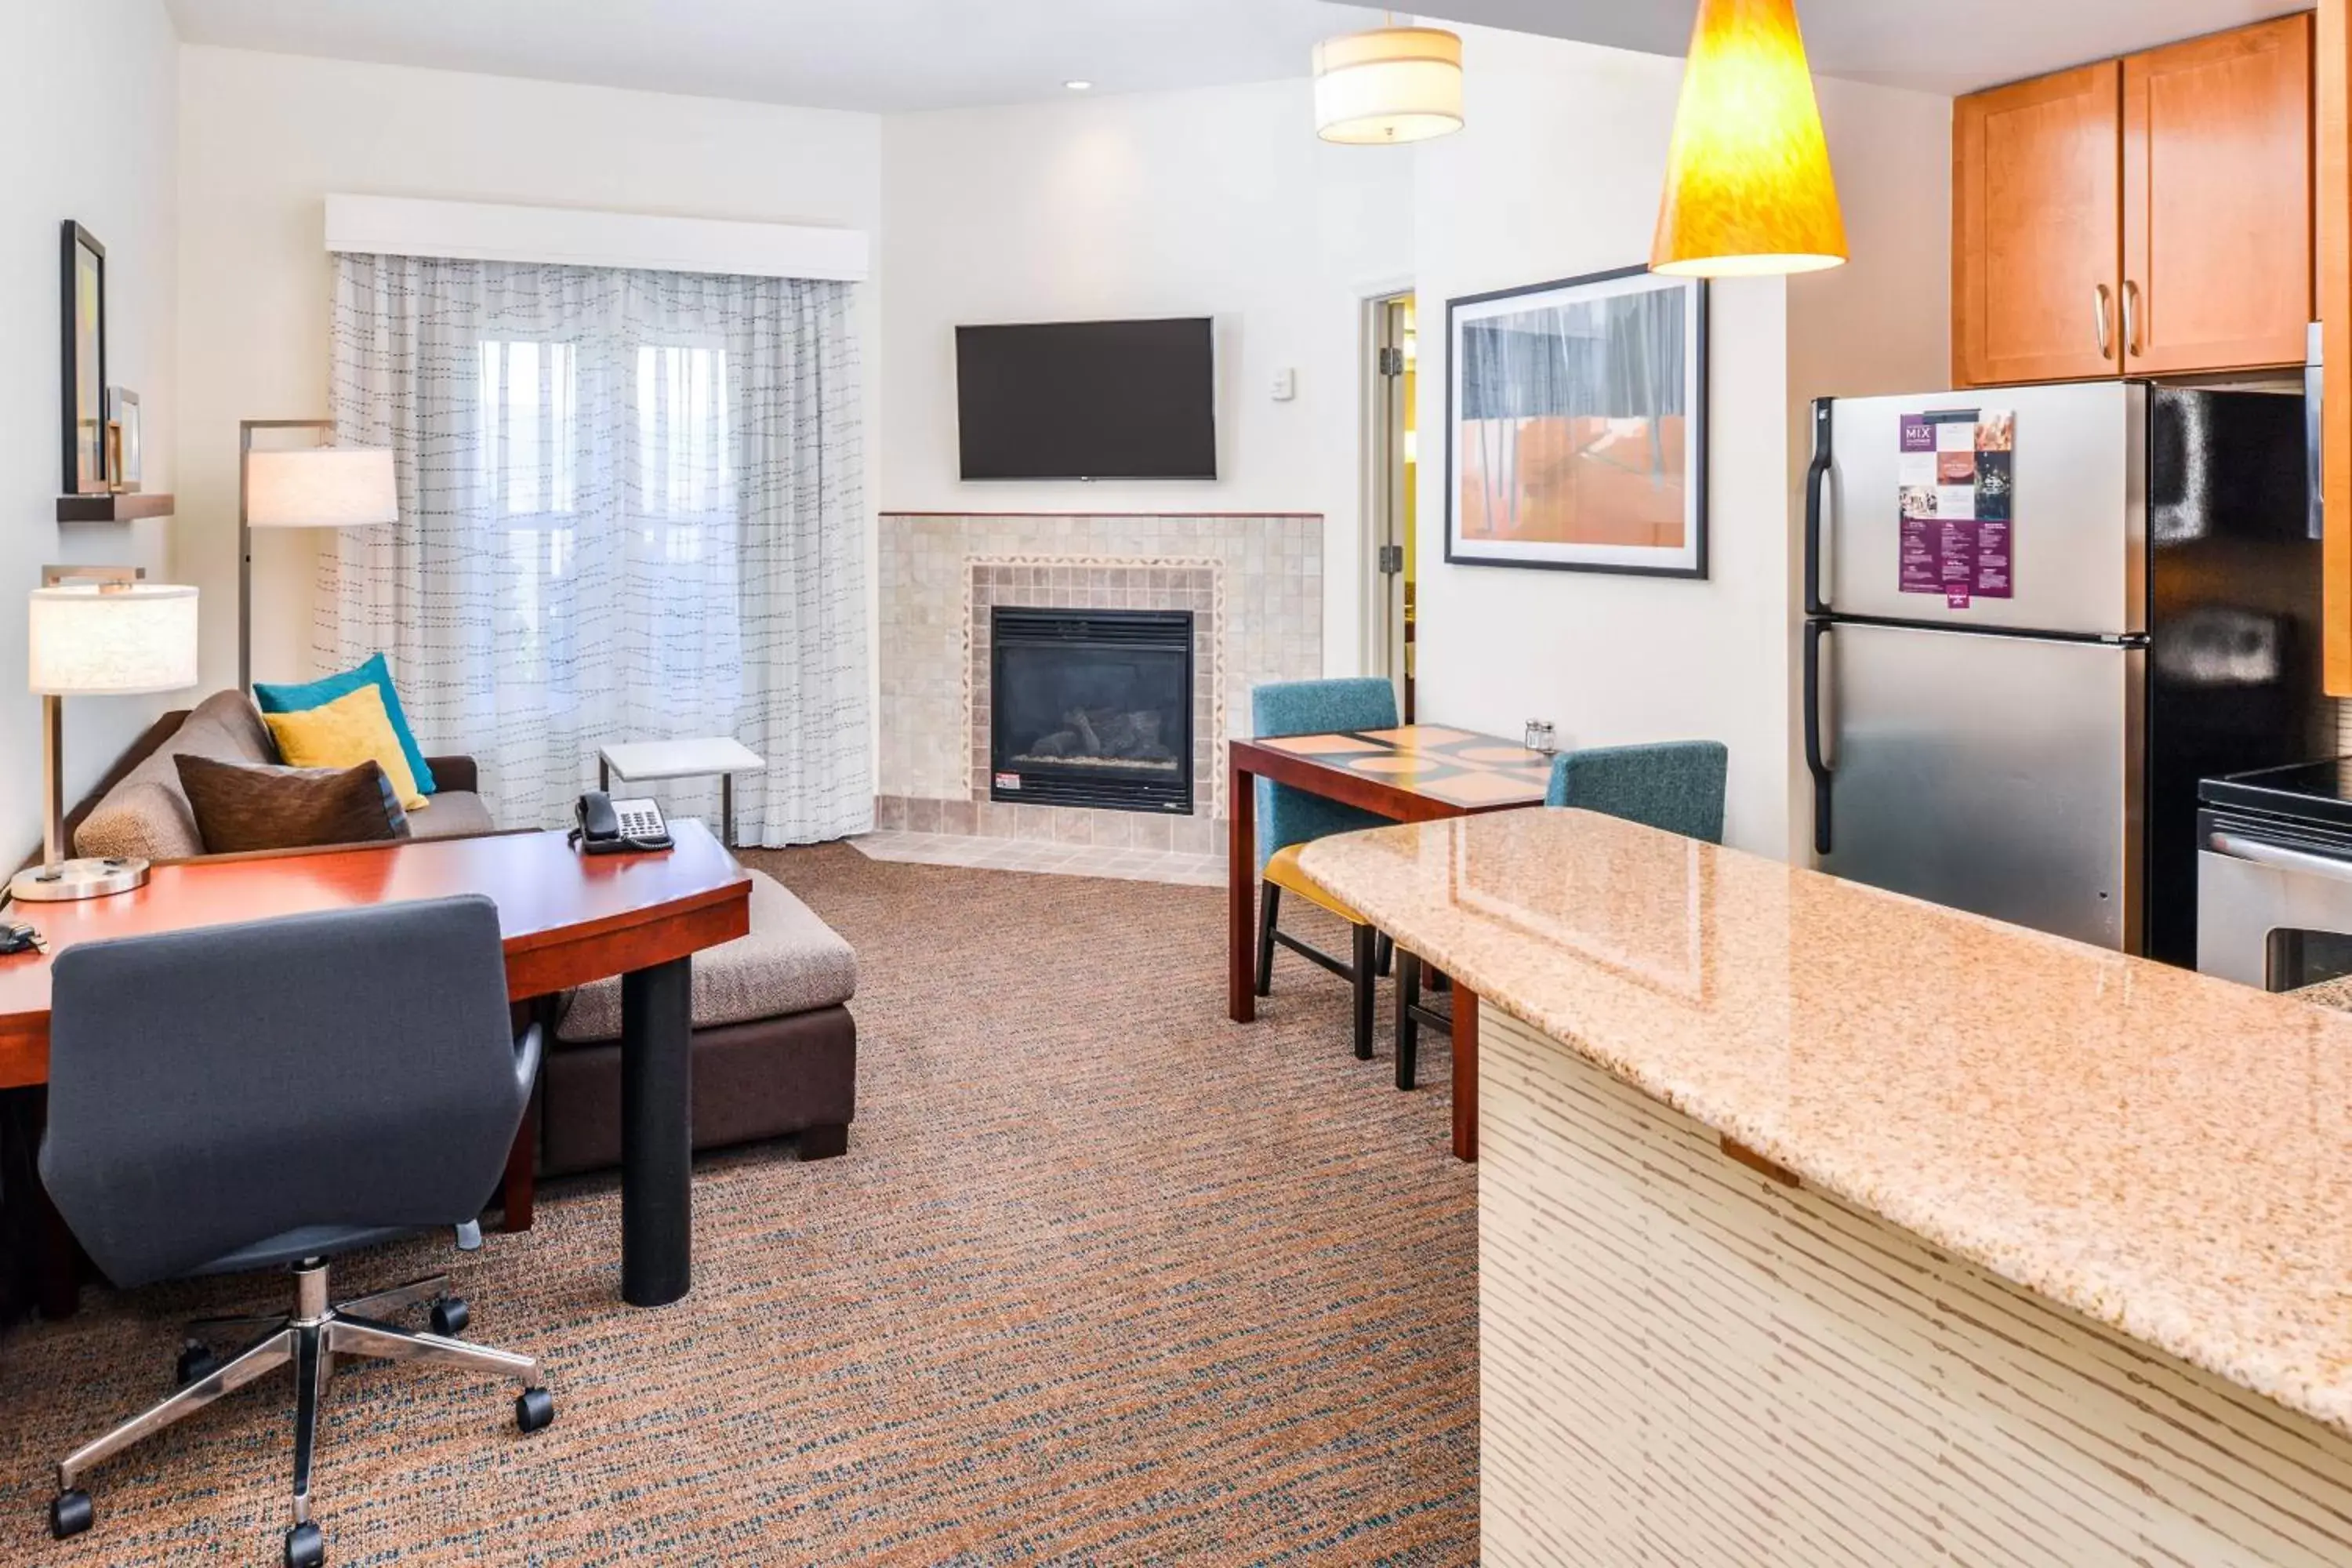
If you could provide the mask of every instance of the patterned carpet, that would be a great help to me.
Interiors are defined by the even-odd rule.
[[[854,942],[862,960],[860,1113],[846,1159],[802,1166],[782,1147],[706,1160],[697,1180],[697,1289],[678,1308],[646,1314],[618,1303],[617,1189],[608,1178],[554,1186],[532,1230],[466,1258],[425,1239],[339,1265],[341,1294],[448,1266],[474,1303],[473,1336],[546,1357],[561,1413],[550,1432],[519,1438],[505,1388],[428,1370],[372,1364],[339,1376],[325,1422],[315,1502],[333,1563],[1470,1563],[1476,1553],[1475,1183],[1446,1155],[1445,1053],[1431,1041],[1422,1093],[1396,1094],[1386,1041],[1372,1065],[1348,1053],[1345,987],[1286,954],[1263,1022],[1244,1030],[1223,1018],[1223,898],[1210,889],[872,862],[838,847],[756,857]],[[161,1392],[185,1315],[278,1308],[279,1281],[253,1277],[120,1295],[93,1289],[78,1318],[0,1339],[0,1563],[276,1562],[286,1515],[290,1385],[269,1378],[96,1474],[97,1530],[70,1544],[51,1543],[42,1520],[55,1455]]]

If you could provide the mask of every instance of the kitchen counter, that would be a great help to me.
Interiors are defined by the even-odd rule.
[[[2118,1431],[2134,1430],[2133,1403],[2233,1410],[2241,1426],[2285,1419],[2238,1389],[2308,1417],[2296,1440],[2326,1450],[2335,1508],[2352,1500],[2352,1017],[1584,813],[1538,810],[1328,838],[1305,851],[1304,869],[1412,951],[1460,978],[1487,1008],[1486,1041],[1523,1039],[1517,1080],[1496,1082],[1482,1046],[1482,1315],[1525,1316],[1548,1289],[1563,1320],[1487,1346],[1487,1363],[1562,1338],[1644,1345],[1628,1388],[1657,1373],[1660,1304],[1737,1274],[1755,1312],[1804,1314],[1790,1283],[1813,1252],[1789,1240],[1812,1224],[1850,1237],[1862,1258],[1837,1278],[1886,1270],[1885,1300],[1932,1277],[1916,1307],[1934,1345],[1951,1338],[1950,1299],[1974,1295],[1985,1315],[2064,1325],[2003,1331],[1949,1366],[1927,1351],[1886,1363],[1854,1397],[1896,1386],[1917,1415],[2010,1345],[2044,1336],[2057,1363],[2019,1379],[2093,1377],[2084,1400],[2116,1399]],[[1689,1229],[1688,1205],[1658,1206],[1668,1169],[1709,1194],[1738,1194],[1737,1213]],[[1776,1344],[1716,1368],[1719,1378],[1792,1389]],[[1651,1272],[1708,1252],[1753,1221],[1755,1237],[1670,1289]],[[1591,1284],[1619,1268],[1648,1281],[1614,1317]],[[2047,1421],[2023,1416],[2003,1440],[2045,1458]],[[2165,1352],[2230,1390],[2091,1331],[2095,1324]],[[2319,1561],[2352,1561],[2352,1527],[2333,1527]],[[1689,1344],[1711,1366],[1728,1353],[1719,1324]],[[1635,1213],[1646,1240],[1618,1257],[1607,1240]],[[1588,1374],[1538,1354],[1518,1379]],[[1509,1269],[1527,1277],[1493,1303],[1484,1292]],[[1580,1384],[1557,1391],[1552,1405],[1601,1397]],[[1838,1315],[1872,1321],[1872,1344],[1894,1342],[1852,1300]],[[2247,1561],[2302,1561],[2273,1541]],[[2143,1362],[2121,1381],[2079,1369]],[[1926,1423],[1948,1442],[1949,1412]],[[1906,1234],[1856,1228],[1873,1216]],[[2068,1314],[2018,1299],[2011,1284]],[[2107,1560],[2077,1545],[2072,1562]]]
[[[2304,987],[2288,994],[2295,999],[2315,1005],[2352,1013],[2352,977],[2340,977]]]

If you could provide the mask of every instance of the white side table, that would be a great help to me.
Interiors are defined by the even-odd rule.
[[[599,787],[608,792],[614,776],[635,783],[719,775],[722,784],[722,843],[732,848],[735,843],[732,777],[737,773],[764,771],[765,760],[732,739],[693,739],[678,741],[616,743],[601,748],[599,754]]]

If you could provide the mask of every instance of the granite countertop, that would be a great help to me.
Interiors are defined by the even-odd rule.
[[[2352,977],[2341,977],[2310,985],[2288,994],[2300,1000],[2317,1005],[2352,1012]]]
[[[1310,845],[1303,869],[1410,948],[1582,1057],[1830,1193],[2103,1323],[2352,1434],[2352,1016],[1584,813],[1538,809],[1351,835]]]

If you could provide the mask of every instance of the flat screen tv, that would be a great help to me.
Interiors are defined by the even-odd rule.
[[[1163,320],[959,327],[957,336],[961,477],[966,479],[1214,479],[1216,476],[1213,322],[1208,317]]]

